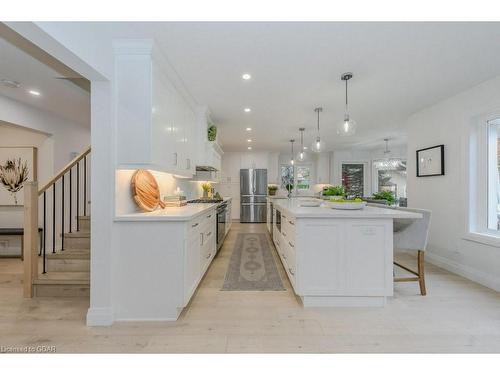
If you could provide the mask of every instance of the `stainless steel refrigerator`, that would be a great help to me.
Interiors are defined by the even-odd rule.
[[[240,169],[240,222],[245,223],[261,223],[266,222],[266,218],[267,212],[266,208],[267,186],[267,169]]]

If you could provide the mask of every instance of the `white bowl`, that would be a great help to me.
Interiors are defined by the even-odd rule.
[[[357,210],[362,209],[366,206],[366,202],[362,201],[364,202],[342,202],[344,203],[338,202],[329,202],[330,208],[334,209],[347,210]]]

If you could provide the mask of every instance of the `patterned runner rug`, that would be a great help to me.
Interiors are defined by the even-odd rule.
[[[272,253],[265,234],[261,233],[240,233],[237,238],[235,246],[232,253],[222,290],[227,291],[280,291],[285,290]]]

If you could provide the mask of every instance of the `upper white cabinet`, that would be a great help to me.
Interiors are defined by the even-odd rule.
[[[186,177],[192,177],[195,173],[198,145],[198,132],[196,112],[184,93],[174,84],[169,66],[154,49],[153,41],[148,40],[117,41],[115,49],[116,85],[116,112],[117,163],[119,168],[126,169],[144,168],[167,172]]]
[[[318,155],[317,164],[317,174],[316,183],[319,184],[330,184],[330,153],[328,152],[323,152],[325,153],[321,153]]]

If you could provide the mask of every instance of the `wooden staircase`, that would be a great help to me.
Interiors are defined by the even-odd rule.
[[[90,216],[80,216],[78,220],[80,221],[80,230],[76,232],[68,233],[63,234],[65,247],[64,251],[47,254],[47,273],[38,275],[38,278],[33,281],[35,297],[63,297],[86,296],[90,295]]]
[[[37,181],[27,182],[23,185],[25,198],[24,205],[24,268],[23,295],[28,298],[35,297],[63,297],[90,296],[90,242],[91,238],[90,217],[90,200],[88,200],[88,165],[87,160],[91,150],[89,146],[84,152],[76,157],[47,183],[39,189]],[[38,236],[40,225],[42,237]]]

